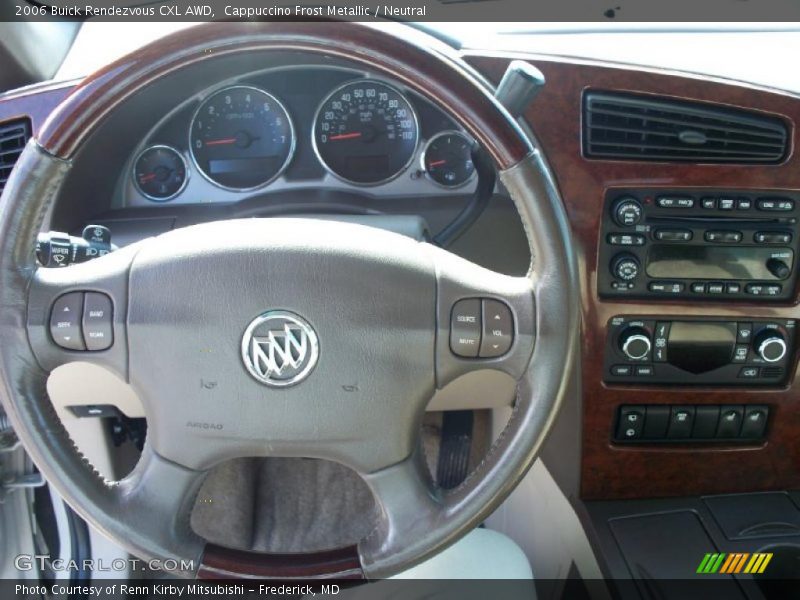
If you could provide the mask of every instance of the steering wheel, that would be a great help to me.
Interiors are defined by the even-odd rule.
[[[289,23],[206,24],[167,37],[87,78],[58,108],[22,153],[0,203],[0,375],[3,402],[17,433],[43,475],[82,517],[134,555],[147,559],[176,559],[192,566],[180,573],[187,576],[297,578],[336,577],[381,578],[395,574],[437,553],[475,527],[503,501],[532,464],[558,410],[575,357],[579,315],[577,273],[565,212],[542,156],[487,87],[449,48],[405,28],[388,31],[357,23]],[[46,215],[58,198],[77,153],[106,115],[154,82],[201,63],[240,53],[276,51],[337,56],[401,82],[444,109],[488,151],[519,211],[535,261],[526,277],[511,277],[482,268],[432,245],[360,225],[305,219],[258,219],[225,221],[184,228],[136,243],[106,256],[64,269],[37,268],[34,257],[35,240]],[[189,515],[202,480],[211,467],[227,459],[245,456],[313,457],[337,461],[358,471],[373,492],[379,512],[375,529],[355,546],[313,553],[261,554],[209,545],[189,527]],[[77,360],[92,362],[113,371],[137,390],[150,425],[142,458],[129,476],[118,482],[104,481],[75,448],[46,396],[46,376],[57,366]],[[519,381],[512,418],[481,464],[453,491],[438,490],[430,479],[419,444],[420,422],[434,390],[474,369],[498,369]],[[49,332],[51,313],[87,291],[113,313],[110,348],[90,353],[56,346]],[[462,299],[483,308],[483,319],[507,318],[513,338],[507,353],[489,358],[463,358],[451,350],[451,322]]]

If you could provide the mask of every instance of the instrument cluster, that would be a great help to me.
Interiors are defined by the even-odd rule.
[[[136,207],[153,203],[196,203],[240,200],[243,194],[315,185],[337,188],[373,188],[376,195],[398,195],[424,193],[468,192],[475,186],[475,171],[471,156],[474,141],[432,104],[392,83],[345,70],[307,67],[268,73],[213,89],[167,116],[147,136],[133,155],[123,205]]]

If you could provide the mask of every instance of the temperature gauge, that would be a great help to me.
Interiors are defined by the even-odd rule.
[[[161,145],[155,145],[145,149],[137,158],[135,162],[133,176],[134,182],[138,190],[149,199],[158,202],[165,202],[177,196],[183,189],[187,180],[187,170],[185,161],[182,155],[172,147]]]
[[[463,133],[456,131],[446,131],[433,136],[426,145],[422,155],[422,167],[428,177],[439,185],[450,188],[458,187],[470,181],[476,173],[472,158],[473,141]]]

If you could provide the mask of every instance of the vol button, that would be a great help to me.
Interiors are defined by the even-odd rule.
[[[483,332],[479,356],[483,358],[499,357],[509,351],[513,341],[513,318],[509,307],[500,301],[489,299],[482,300],[483,308]]]

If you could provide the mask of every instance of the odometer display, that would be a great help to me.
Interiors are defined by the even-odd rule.
[[[291,160],[295,143],[294,130],[289,114],[277,98],[260,89],[244,86],[235,86],[218,91],[203,101],[196,113],[191,125],[190,142],[192,155],[199,170],[211,181],[223,187],[236,190],[248,190],[265,186],[279,176]]]
[[[320,107],[314,122],[313,141],[318,156],[325,167],[336,176],[348,182],[361,185],[376,185],[390,180],[399,175],[412,161],[416,152],[419,136],[417,118],[413,108],[406,98],[396,89],[384,83],[367,80],[360,80],[343,85],[330,94]]]

